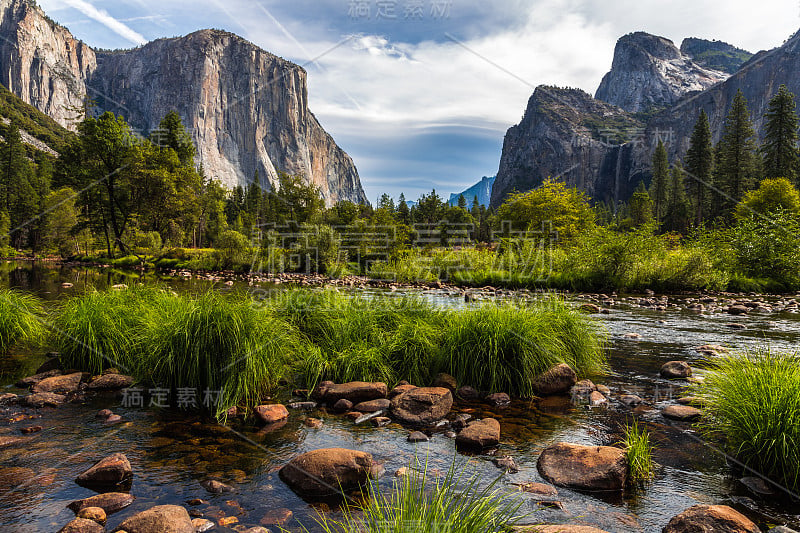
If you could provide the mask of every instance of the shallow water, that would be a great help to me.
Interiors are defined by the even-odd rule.
[[[236,516],[238,524],[257,525],[267,512],[282,508],[292,510],[295,518],[285,527],[296,530],[299,522],[311,528],[316,509],[289,490],[277,476],[277,469],[299,453],[326,447],[343,447],[368,451],[384,464],[386,472],[380,483],[389,486],[398,467],[408,466],[415,454],[429,460],[431,469],[446,471],[455,457],[488,481],[501,474],[488,457],[456,454],[453,440],[440,432],[427,443],[415,445],[406,442],[407,430],[395,425],[379,429],[358,425],[324,411],[292,412],[286,425],[271,433],[263,434],[257,426],[236,424],[226,427],[190,412],[124,407],[118,395],[91,398],[86,405],[67,405],[53,411],[0,406],[0,435],[18,435],[21,427],[40,425],[43,430],[30,436],[25,447],[0,449],[0,529],[4,532],[53,532],[74,518],[66,506],[71,501],[95,494],[73,483],[76,476],[99,459],[116,451],[127,454],[135,473],[130,491],[138,498],[132,506],[109,517],[109,531],[132,514],[158,504],[185,504],[189,499],[202,498],[209,504],[188,508],[203,511],[207,517]],[[519,494],[525,499],[526,523],[567,522],[593,524],[612,532],[660,531],[672,516],[697,503],[731,505],[763,525],[777,523],[800,526],[800,505],[786,498],[759,499],[737,481],[743,475],[730,468],[723,454],[704,444],[688,424],[668,423],[657,410],[681,394],[680,387],[656,377],[663,362],[678,359],[701,363],[702,357],[691,348],[708,343],[743,348],[768,344],[776,349],[793,349],[800,336],[799,315],[777,314],[734,319],[726,315],[702,315],[677,309],[664,312],[619,305],[607,315],[597,315],[608,330],[610,374],[595,381],[609,386],[616,395],[627,391],[641,395],[649,404],[634,413],[618,405],[596,409],[571,405],[567,399],[548,400],[542,404],[518,402],[502,410],[481,404],[457,406],[476,417],[495,416],[502,422],[502,443],[496,455],[513,455],[521,471],[506,475],[502,483],[513,489],[515,484],[542,480],[535,467],[538,454],[547,445],[560,441],[605,445],[613,444],[621,438],[621,426],[633,416],[646,423],[657,446],[656,461],[660,464],[655,482],[621,495],[585,494],[559,488],[564,510],[542,509],[531,495]],[[0,286],[16,286],[53,300],[94,287],[103,288],[135,280],[121,272],[8,264],[0,269]],[[0,392],[21,392],[11,386],[18,378],[33,372],[44,358],[39,354],[21,354],[0,364]],[[216,283],[203,280],[158,279],[150,274],[146,282],[161,282],[177,290],[201,290]],[[457,291],[422,291],[423,296],[449,308],[467,305]],[[233,493],[210,495],[199,484],[210,476],[217,476],[236,487]],[[106,407],[123,416],[124,423],[108,427],[95,418],[96,411]],[[308,429],[302,421],[309,416],[324,420],[321,429]],[[747,322],[748,330],[730,330],[724,325],[735,320]],[[632,341],[622,336],[635,332],[642,337]],[[68,290],[60,286],[65,280],[75,285]],[[20,415],[40,418],[19,420]]]

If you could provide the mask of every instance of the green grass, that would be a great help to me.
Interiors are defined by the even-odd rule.
[[[6,354],[14,346],[25,343],[37,343],[44,337],[46,329],[42,321],[43,313],[42,305],[36,297],[14,290],[0,290],[0,354]]]
[[[629,479],[634,483],[641,483],[652,480],[654,477],[655,464],[653,458],[653,447],[650,441],[650,436],[648,431],[634,420],[632,424],[627,425],[625,429],[625,434],[622,443],[625,447],[628,466]]]
[[[442,478],[433,479],[426,467],[410,468],[408,475],[394,481],[392,489],[386,495],[373,483],[361,503],[352,508],[345,508],[343,519],[335,520],[322,515],[316,520],[319,527],[326,533],[469,533],[488,533],[509,530],[522,518],[519,513],[523,501],[497,488],[499,479],[481,489],[478,475],[470,475],[463,469],[457,469],[454,464]]]
[[[699,397],[705,405],[704,419],[701,425],[707,435],[724,439],[727,451],[749,467],[794,491],[800,489],[800,361],[797,353],[774,353],[765,349],[746,353],[727,355],[713,361],[702,383],[694,385],[692,394]]]

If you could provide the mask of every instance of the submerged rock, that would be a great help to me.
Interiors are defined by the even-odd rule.
[[[671,519],[669,523],[663,528],[662,533],[685,533],[704,532],[727,533],[760,533],[760,528],[746,517],[730,507],[722,505],[697,505],[690,508]]]
[[[96,484],[102,485],[111,484],[119,484],[133,476],[130,463],[125,455],[120,453],[116,453],[101,460],[93,466],[79,475],[76,479],[76,483],[89,485]]]
[[[453,401],[452,394],[449,389],[436,387],[425,387],[412,389],[394,398],[391,402],[391,413],[393,417],[408,425],[425,426],[431,424],[446,417],[452,407]]]
[[[104,533],[106,528],[92,520],[78,517],[74,519],[57,532],[60,533]]]
[[[563,394],[568,392],[577,382],[577,376],[574,370],[568,365],[563,363],[553,367],[535,379],[533,385],[537,394],[544,396]]]
[[[687,362],[681,361],[671,361],[666,363],[661,367],[660,372],[661,377],[667,379],[684,379],[692,376],[692,372],[691,366]]]
[[[191,519],[186,509],[182,507],[173,505],[163,505],[157,506],[137,514],[125,520],[115,531],[124,531],[128,533],[196,533]]]
[[[507,406],[511,403],[511,399],[509,395],[505,393],[494,393],[486,396],[485,401],[490,405],[497,407],[502,407]]]
[[[413,431],[415,432],[410,433],[407,439],[408,442],[413,443],[426,442],[431,439],[427,435],[423,433],[418,431]]]
[[[29,395],[21,398],[19,402],[23,405],[34,408],[55,407],[62,405],[67,399],[65,395],[48,392],[42,392]]]
[[[686,405],[676,405],[672,406],[669,406],[662,410],[662,415],[669,419],[680,421],[690,421],[695,420],[701,417],[702,413],[699,409]]]
[[[26,443],[27,439],[21,437],[5,436],[0,436],[0,449],[8,447],[20,446]]]
[[[135,499],[133,495],[126,493],[111,492],[102,494],[79,500],[74,501],[66,506],[77,514],[82,509],[91,507],[103,509],[107,515],[117,512],[131,505]]]
[[[221,482],[217,480],[209,479],[201,482],[201,486],[210,493],[215,494],[219,494],[227,492],[233,492],[234,488],[231,486]]]
[[[501,427],[499,421],[493,418],[487,418],[469,423],[456,437],[456,445],[461,448],[478,451],[484,448],[495,446],[499,444],[500,440]]]
[[[539,473],[546,479],[556,485],[575,489],[593,491],[619,491],[625,487],[627,480],[627,461],[625,451],[617,448],[602,446],[588,446],[566,443],[559,443],[545,449],[540,455],[537,465]]]
[[[293,459],[280,470],[280,477],[288,486],[301,496],[337,496],[343,491],[354,490],[367,484],[372,470],[375,465],[371,454],[359,451],[337,448],[310,451]]]

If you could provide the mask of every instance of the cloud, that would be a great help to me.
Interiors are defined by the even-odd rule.
[[[138,45],[145,44],[147,41],[144,36],[134,30],[121,21],[116,19],[106,11],[95,7],[85,0],[63,0],[65,4],[79,11],[88,17],[102,24],[123,38]]]

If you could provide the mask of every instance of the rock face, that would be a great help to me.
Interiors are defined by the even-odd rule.
[[[601,446],[587,446],[565,443],[559,443],[545,449],[540,455],[537,465],[540,474],[547,480],[556,485],[575,489],[593,491],[618,491],[624,489],[627,479],[627,461],[625,451],[617,448]]]
[[[760,533],[760,528],[746,517],[728,506],[718,506],[698,505],[690,508],[670,520],[667,526],[662,529],[663,533],[691,533],[708,531],[718,533]]]
[[[280,470],[280,477],[296,492],[303,496],[333,496],[340,493],[340,488],[345,491],[356,489],[368,482],[373,463],[372,455],[364,452],[344,449],[322,449],[306,453],[295,458]]]
[[[115,531],[124,531],[128,533],[194,533],[195,530],[188,513],[185,508],[173,505],[164,505],[155,507],[139,513],[125,520]]]
[[[341,200],[366,201],[354,163],[324,130],[308,108],[307,72],[299,66],[272,55],[236,35],[216,30],[203,30],[184,37],[158,40],[130,51],[100,52],[75,39],[68,30],[50,21],[41,9],[24,0],[0,0],[0,52],[3,59],[0,82],[23,100],[51,116],[64,126],[73,127],[74,112],[69,108],[83,105],[85,94],[96,101],[99,109],[123,115],[133,127],[145,133],[152,131],[169,111],[177,110],[198,147],[197,163],[203,165],[207,175],[231,186],[249,183],[257,172],[265,185],[276,185],[279,170],[301,175],[309,182],[319,186],[326,201],[331,204]]]
[[[668,39],[641,32],[636,32],[623,37],[617,42],[611,71],[603,79],[595,96],[599,100],[615,105],[629,112],[641,112],[655,108],[672,106],[684,95],[691,92],[704,90],[728,78],[727,73],[702,67],[682,52]]]
[[[453,401],[452,393],[449,389],[438,387],[426,387],[412,389],[392,399],[391,404],[391,413],[393,417],[406,424],[418,426],[430,425],[446,416],[452,407]]]

